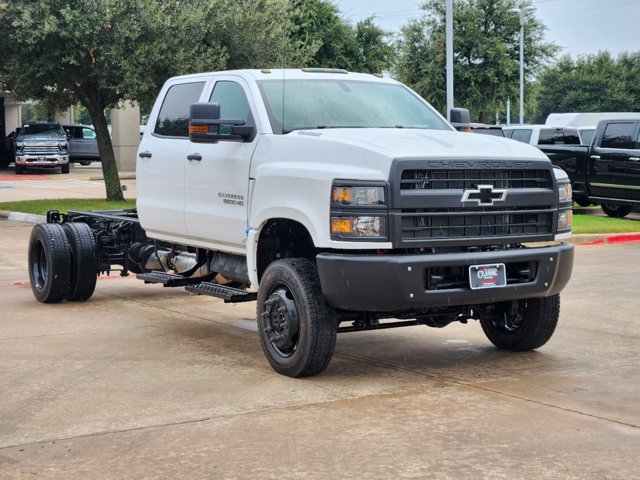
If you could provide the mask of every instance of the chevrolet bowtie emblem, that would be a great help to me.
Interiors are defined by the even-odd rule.
[[[465,190],[461,199],[462,203],[476,202],[478,206],[493,206],[495,202],[502,202],[506,200],[507,194],[507,189],[496,189],[491,185],[478,185],[475,189]]]

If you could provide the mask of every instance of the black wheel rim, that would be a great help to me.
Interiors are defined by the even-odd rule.
[[[266,337],[274,351],[280,356],[286,358],[290,357],[295,353],[298,346],[300,325],[298,311],[292,294],[288,287],[284,285],[278,285],[274,289],[269,297],[265,302],[264,312],[262,316],[264,320]]]
[[[42,243],[38,241],[35,243],[33,251],[33,261],[31,265],[31,272],[34,286],[39,289],[44,288],[48,274],[46,253]]]

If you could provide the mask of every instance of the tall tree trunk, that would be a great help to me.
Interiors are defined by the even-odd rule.
[[[88,110],[94,127],[96,131],[97,139],[106,191],[106,200],[111,201],[124,201],[124,198],[121,186],[111,138],[108,128],[107,120],[104,114],[104,108],[98,91],[87,91],[84,105]]]

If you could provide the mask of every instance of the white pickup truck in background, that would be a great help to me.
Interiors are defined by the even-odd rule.
[[[93,292],[96,274],[118,269],[122,276],[134,271],[140,279],[222,298],[229,302],[257,301],[258,330],[265,355],[276,372],[294,377],[317,374],[329,366],[338,333],[413,325],[443,327],[452,322],[479,320],[489,340],[499,348],[516,351],[539,348],[551,338],[559,318],[559,293],[570,279],[574,247],[561,241],[571,234],[571,190],[566,173],[554,168],[546,156],[532,146],[496,137],[459,133],[423,99],[395,80],[338,70],[306,69],[214,72],[172,78],[166,82],[154,106],[137,155],[137,211],[49,213],[47,223],[33,228],[29,257],[33,292],[39,301],[87,300]]]

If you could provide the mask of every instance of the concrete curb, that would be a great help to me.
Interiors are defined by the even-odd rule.
[[[20,222],[37,224],[46,222],[46,216],[19,212],[15,212],[5,211],[0,210],[0,217],[7,218],[6,219]]]
[[[629,243],[640,242],[640,232],[635,233],[599,234],[575,234],[568,240],[575,245],[583,245],[587,246],[591,245],[614,244]],[[14,221],[37,224],[46,222],[46,216],[26,213],[5,211],[0,210],[0,217],[6,218]]]

